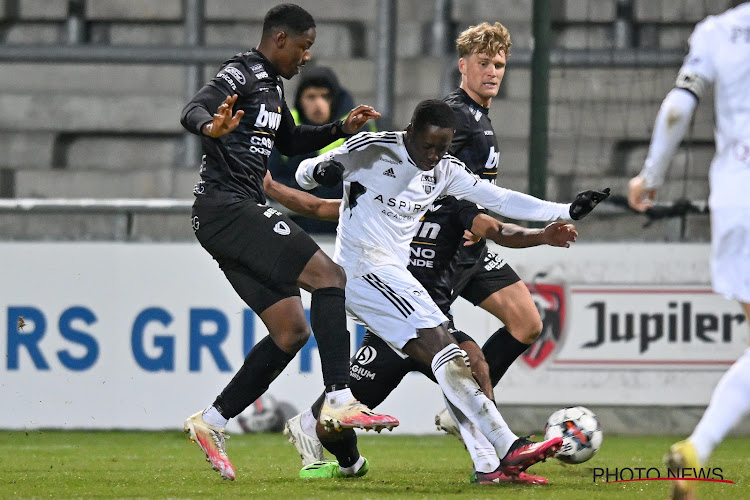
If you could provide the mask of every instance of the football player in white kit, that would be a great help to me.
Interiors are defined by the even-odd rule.
[[[516,436],[508,427],[493,402],[484,395],[465,360],[464,354],[442,324],[448,320],[420,283],[407,269],[410,244],[422,216],[439,196],[450,195],[477,203],[500,215],[519,220],[552,221],[559,219],[579,219],[589,213],[609,192],[585,191],[570,204],[548,202],[484,182],[468,171],[461,161],[446,154],[452,140],[456,116],[443,100],[427,100],[419,103],[405,132],[363,133],[326,154],[301,162],[296,173],[297,183],[306,190],[344,180],[344,195],[339,218],[334,259],[346,272],[346,309],[353,317],[396,349],[431,369],[457,422],[475,425],[493,446],[505,470],[518,474],[530,466],[553,455],[563,444],[559,438],[536,443]]]
[[[713,288],[715,292],[740,302],[747,318],[750,318],[750,189],[750,63],[750,3],[746,2],[717,16],[710,16],[697,24],[689,40],[690,48],[678,75],[674,88],[666,96],[657,115],[648,155],[641,173],[630,181],[628,202],[633,209],[643,211],[650,207],[656,191],[662,184],[666,170],[677,147],[685,134],[698,103],[709,85],[714,86],[716,152],[711,164],[709,176],[712,244],[711,267]],[[713,393],[708,408],[689,438],[672,446],[665,459],[671,468],[697,468],[706,463],[714,449],[750,409],[750,348],[747,348],[720,380]],[[690,498],[694,493],[695,481],[675,481],[672,493],[673,498]]]

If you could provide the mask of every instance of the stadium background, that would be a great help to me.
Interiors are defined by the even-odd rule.
[[[4,269],[0,287],[2,372],[0,428],[172,428],[220,389],[243,358],[243,351],[264,333],[261,323],[247,312],[193,238],[187,216],[197,173],[195,142],[180,128],[179,113],[187,97],[230,55],[256,45],[264,13],[276,2],[235,0],[0,0],[0,254]],[[332,67],[358,102],[372,103],[385,114],[378,127],[401,129],[419,99],[440,96],[458,83],[451,41],[459,31],[476,22],[500,20],[509,28],[514,42],[506,76],[490,114],[501,144],[500,185],[565,202],[583,188],[610,186],[616,195],[624,195],[627,180],[641,169],[658,104],[672,85],[689,34],[697,20],[728,8],[730,1],[669,0],[513,0],[357,1],[311,0],[303,3],[319,24],[313,63]],[[708,292],[708,216],[696,212],[654,221],[629,212],[614,200],[577,225],[582,238],[572,250],[538,249],[505,253],[527,282],[537,284],[541,307],[560,317],[546,356],[514,367],[498,393],[503,412],[515,430],[537,429],[552,410],[562,405],[585,404],[598,412],[608,433],[688,432],[698,419],[720,374],[747,343],[747,326],[732,320],[740,308]],[[689,140],[682,145],[660,199],[706,199],[706,174],[713,147],[710,96],[700,107]],[[431,416],[440,406],[439,390],[413,374],[384,407],[404,420],[403,433],[432,433]],[[272,387],[270,393],[301,408],[321,385],[316,351],[308,347]],[[481,341],[498,327],[489,316],[462,303],[456,309],[457,324]],[[610,342],[584,349],[597,335],[597,314],[603,310],[626,330],[628,313],[636,320],[631,334],[605,331]],[[664,317],[662,336],[657,338],[657,321],[647,315]],[[332,238],[319,235],[322,247],[332,250]],[[22,331],[16,326],[19,314],[28,324]],[[668,329],[670,316],[676,318],[673,338]],[[737,431],[750,433],[747,419]],[[285,89],[293,96],[295,79]]]

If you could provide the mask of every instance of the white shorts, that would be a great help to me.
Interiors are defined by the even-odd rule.
[[[723,295],[729,299],[737,300],[744,303],[750,303],[750,209],[745,209],[738,207],[726,208],[722,207],[711,210],[711,224],[712,242],[711,265],[713,288],[715,292]]]
[[[402,349],[409,340],[417,337],[417,329],[437,327],[448,320],[434,302],[425,289],[407,269],[396,266],[378,267],[374,272],[359,277],[348,279],[346,286],[346,309],[351,316],[394,347]]]

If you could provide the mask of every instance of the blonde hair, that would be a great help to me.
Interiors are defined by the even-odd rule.
[[[492,25],[486,22],[484,22],[478,25],[470,27],[462,32],[456,40],[456,47],[460,58],[467,57],[474,53],[484,53],[493,57],[502,51],[507,58],[510,54],[511,42],[510,34],[507,29],[498,21]]]

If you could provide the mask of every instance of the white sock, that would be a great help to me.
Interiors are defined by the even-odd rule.
[[[358,460],[350,467],[339,467],[341,472],[348,475],[352,475],[357,473],[361,468],[364,464],[365,460],[364,456],[360,456]]]
[[[722,377],[713,392],[709,405],[689,439],[695,447],[701,464],[705,464],[715,448],[724,439],[726,435],[750,410],[750,348],[747,348],[744,352]]]
[[[203,421],[212,426],[224,428],[228,422],[228,419],[224,418],[213,405],[204,410],[202,415]]]
[[[499,457],[504,457],[517,437],[509,428],[497,409],[494,403],[483,394],[465,362],[461,351],[455,343],[451,343],[434,356],[431,365],[434,374],[447,400],[457,409],[466,416],[469,421],[474,424],[493,446]]]
[[[325,397],[328,404],[333,407],[337,407],[341,406],[348,401],[354,397],[352,393],[350,388],[342,389],[326,393]]]
[[[487,473],[495,471],[500,466],[500,461],[493,446],[474,424],[473,424],[456,408],[446,398],[447,408],[450,415],[458,425],[467,450],[469,452],[473,462],[475,471]]]
[[[313,415],[312,410],[309,408],[301,414],[300,424],[302,429],[304,433],[317,438],[316,425],[317,421]]]

